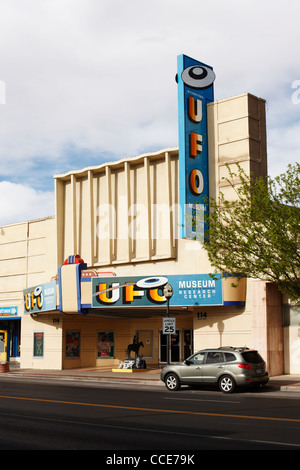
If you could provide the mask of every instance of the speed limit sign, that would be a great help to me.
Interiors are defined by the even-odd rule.
[[[164,319],[163,317],[163,334],[175,334],[176,330],[176,318],[165,317]]]

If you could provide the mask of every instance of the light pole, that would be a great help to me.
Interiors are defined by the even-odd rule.
[[[167,317],[169,317],[169,301],[173,294],[173,290],[171,285],[168,282],[164,287],[164,295],[167,300]],[[171,363],[170,362],[169,357],[170,337],[170,332],[167,336],[167,364]]]

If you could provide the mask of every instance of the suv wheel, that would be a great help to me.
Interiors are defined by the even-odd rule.
[[[235,389],[235,383],[234,379],[230,376],[229,375],[225,375],[221,377],[219,381],[219,386],[220,390],[224,393],[232,393]]]
[[[180,387],[180,382],[176,374],[171,373],[167,375],[165,379],[165,384],[169,391],[175,391],[179,389]]]

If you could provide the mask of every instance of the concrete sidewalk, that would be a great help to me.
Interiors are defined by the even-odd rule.
[[[135,370],[131,371],[123,369],[118,370],[111,367],[92,367],[61,370],[28,369],[21,369],[17,364],[10,364],[8,372],[0,373],[0,379],[3,375],[13,377],[49,378],[70,380],[102,382],[113,383],[119,382],[124,383],[143,383],[151,385],[164,385],[160,378],[161,369],[157,368],[158,369]]]
[[[163,382],[160,379],[160,369],[152,369],[135,372],[126,371],[115,372],[110,368],[95,368],[97,367],[60,370],[45,370],[23,369],[19,369],[12,367],[6,375],[18,377],[23,376],[23,377],[42,378],[52,378],[68,380],[89,381],[98,382],[115,383],[119,382],[124,383],[133,383],[155,385],[160,385],[164,386]]]
[[[160,386],[164,387],[163,383],[160,379],[161,368],[153,369],[129,371],[122,369],[118,370],[106,367],[96,367],[60,370],[21,369],[17,364],[11,364],[8,371],[0,374],[0,380],[2,376],[47,379],[55,379],[79,381],[113,383],[140,384],[152,386]],[[267,386],[270,386],[282,391],[287,391],[300,392],[300,375],[283,375],[281,376],[271,377]]]

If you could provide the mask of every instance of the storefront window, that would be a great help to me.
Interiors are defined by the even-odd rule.
[[[97,343],[97,357],[100,358],[113,358],[114,356],[114,333],[111,331],[100,331],[102,332],[98,332]]]
[[[80,357],[80,332],[76,331],[69,331],[71,332],[66,332],[66,357]]]
[[[33,335],[33,356],[37,358],[39,358],[44,356],[44,332],[34,332]]]

